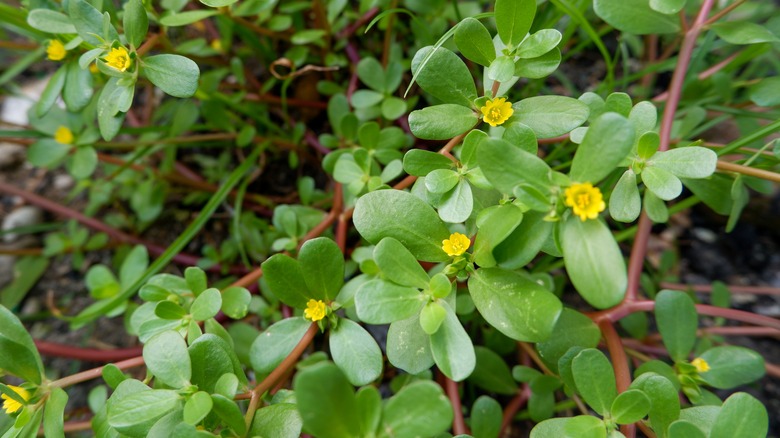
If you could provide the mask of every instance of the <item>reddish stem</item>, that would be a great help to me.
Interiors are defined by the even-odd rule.
[[[85,361],[107,363],[132,358],[138,356],[142,353],[142,347],[134,347],[130,348],[106,350],[87,348],[82,348],[45,341],[35,340],[35,344],[39,352],[44,355],[81,360]]]
[[[453,424],[453,431],[455,435],[469,434],[469,432],[465,424],[465,421],[463,415],[458,383],[446,377],[443,377],[445,384],[445,390],[449,398],[452,405],[454,415]]]
[[[622,393],[628,389],[631,383],[631,373],[629,367],[628,360],[619,335],[610,321],[603,320],[599,322],[599,327],[604,337],[611,359],[614,369],[617,388],[618,393]],[[636,434],[636,428],[633,424],[621,426],[621,432],[628,438],[634,438]]]
[[[530,389],[527,384],[524,383],[513,398],[510,401],[504,409],[501,428],[501,436],[505,435],[509,426],[511,425],[514,415],[526,404],[530,397]]]
[[[726,286],[730,293],[765,295],[780,295],[780,288],[765,286],[747,286],[730,284]],[[662,282],[659,286],[664,289],[668,289],[685,291],[690,290],[703,293],[712,293],[712,285],[694,284],[688,284],[690,285],[676,283]]]

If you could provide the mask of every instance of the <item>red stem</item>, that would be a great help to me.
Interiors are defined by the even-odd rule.
[[[68,345],[64,345],[40,340],[34,340],[35,344],[39,352],[44,355],[81,360],[85,361],[106,363],[129,359],[141,355],[142,351],[142,347],[135,347],[120,349],[103,350],[99,349],[83,348]]]
[[[622,393],[628,389],[631,383],[631,373],[629,367],[628,360],[619,335],[610,321],[604,320],[599,322],[599,327],[604,337],[614,369],[617,388],[618,393]],[[634,438],[636,434],[636,428],[634,424],[621,426],[621,432],[628,438]]]
[[[458,383],[445,376],[443,378],[445,382],[445,390],[449,398],[452,405],[454,415],[453,424],[453,431],[455,435],[469,434],[469,432],[465,424],[465,421],[463,415]]]
[[[510,425],[514,416],[527,402],[530,397],[530,389],[525,382],[505,408],[503,414],[501,429],[501,436],[505,436],[507,429]]]

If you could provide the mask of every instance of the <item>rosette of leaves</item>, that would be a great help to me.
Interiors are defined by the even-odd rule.
[[[344,259],[340,249],[333,240],[321,237],[307,241],[301,248],[297,260],[284,254],[275,254],[262,264],[263,273],[268,289],[285,304],[296,309],[305,309],[309,300],[321,301],[335,310],[341,306],[335,301],[344,284]],[[382,370],[382,353],[373,337],[362,326],[347,318],[342,318],[329,311],[327,318],[317,322],[323,330],[329,324],[329,345],[332,358],[353,385],[365,385],[378,378]],[[250,358],[253,369],[259,374],[266,375],[276,368],[293,349],[312,323],[309,319],[299,316],[282,320],[272,325],[255,340],[250,349]]]
[[[394,127],[381,128],[376,122],[368,122],[361,125],[357,132],[357,144],[349,149],[341,149],[328,155],[328,166],[333,162],[333,175],[335,180],[345,185],[346,191],[355,197],[365,191],[370,191],[388,187],[386,184],[399,176],[402,172],[401,153],[399,149],[407,145],[407,137],[400,128]]]
[[[47,112],[60,93],[70,109],[76,111],[88,106],[94,93],[92,75],[88,67],[95,61],[98,70],[109,78],[97,98],[97,116],[100,133],[105,140],[113,138],[118,132],[124,120],[124,115],[132,104],[136,82],[141,74],[167,94],[177,97],[191,97],[198,87],[199,69],[193,61],[180,55],[164,54],[142,57],[138,56],[136,49],[144,42],[148,29],[147,11],[140,0],[132,0],[126,3],[123,15],[123,34],[121,39],[110,14],[101,11],[85,0],[74,0],[68,4],[67,14],[55,10],[40,8],[32,10],[28,16],[28,23],[34,28],[54,34],[65,40],[64,48],[69,51],[81,51],[77,61],[74,57],[54,74],[45,91],[46,97],[35,107],[39,115]],[[113,50],[122,51],[127,60],[120,68],[107,62]],[[122,41],[126,41],[130,49],[125,48]]]
[[[192,267],[185,269],[185,277],[181,277],[169,274],[159,274],[152,277],[139,291],[139,295],[145,302],[130,315],[128,331],[136,335],[143,342],[162,332],[173,330],[184,336],[191,343],[203,334],[200,324],[204,325],[207,333],[213,333],[228,339],[227,333],[214,318],[220,311],[234,319],[243,318],[248,312],[251,295],[244,287],[229,287],[222,290],[208,286],[205,273],[201,268]]]
[[[357,65],[357,74],[359,79],[370,88],[357,90],[352,94],[351,104],[355,109],[359,119],[366,120],[374,119],[380,116],[387,120],[394,120],[406,113],[408,107],[413,107],[415,100],[413,99],[408,102],[394,95],[400,85],[403,74],[402,63],[397,60],[391,60],[385,69],[379,61],[372,57],[364,57]]]
[[[64,162],[67,170],[74,178],[81,180],[88,179],[94,172],[98,163],[98,155],[93,145],[99,138],[99,133],[87,123],[86,117],[82,114],[65,111],[59,108],[52,108],[39,118],[37,110],[34,106],[28,113],[30,124],[33,128],[46,136],[33,143],[28,150],[28,159],[33,165],[50,169],[56,168]],[[66,132],[64,141],[61,132]]]
[[[298,205],[280,205],[274,209],[274,213],[272,219],[272,224],[277,233],[271,235],[273,242],[271,246],[271,250],[276,251],[280,251],[284,250],[291,251],[295,249],[299,244],[301,238],[305,236],[307,232],[320,223],[325,215],[323,211],[310,207]]]

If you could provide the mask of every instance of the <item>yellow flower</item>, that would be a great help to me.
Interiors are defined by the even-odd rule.
[[[326,313],[326,305],[322,300],[318,300],[310,299],[307,303],[307,309],[304,310],[304,316],[314,322],[321,320],[325,317]]]
[[[59,126],[56,131],[54,135],[54,140],[62,144],[72,144],[74,140],[74,136],[71,130],[65,126]]]
[[[582,221],[589,219],[593,219],[597,218],[599,213],[604,210],[606,206],[601,193],[599,189],[590,183],[576,183],[565,189],[565,204],[573,209],[574,214],[580,217]]]
[[[706,372],[710,370],[710,366],[709,365],[704,359],[700,358],[696,358],[691,362],[691,366],[692,365],[696,368],[697,372],[701,373]]]
[[[211,48],[215,50],[216,51],[221,52],[222,50],[222,43],[220,39],[214,39],[210,44]]]
[[[89,69],[90,73],[95,74],[99,72],[99,71],[98,67],[96,63],[92,63],[89,65]]]
[[[459,233],[452,233],[449,239],[442,240],[442,249],[450,256],[459,256],[463,254],[469,247],[471,242],[469,238],[463,234]]]
[[[126,71],[130,67],[132,62],[129,55],[128,50],[121,46],[120,47],[111,49],[110,53],[104,58],[107,65],[113,68],[122,72]]]
[[[15,413],[21,409],[23,405],[6,394],[2,394],[0,397],[4,400],[3,404],[3,408],[7,414],[11,414]],[[31,395],[28,391],[23,388],[16,386],[8,385],[7,387],[13,391],[26,401],[30,399]]]
[[[56,39],[52,39],[49,43],[46,50],[48,59],[54,61],[59,61],[63,59],[66,55],[67,51],[64,46],[62,42]]]
[[[511,103],[507,102],[505,98],[498,98],[494,100],[488,99],[485,106],[481,107],[481,113],[482,111],[484,121],[494,127],[503,124],[514,112]]]

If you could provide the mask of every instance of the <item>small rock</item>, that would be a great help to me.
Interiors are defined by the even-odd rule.
[[[18,227],[35,225],[41,223],[43,216],[42,210],[40,208],[32,206],[22,206],[10,212],[4,219],[2,223],[2,230],[7,231]],[[19,236],[15,233],[8,233],[3,236],[4,241],[8,243],[15,241]]]
[[[717,234],[711,230],[704,228],[694,228],[690,231],[695,237],[703,242],[711,244],[715,243],[718,239]]]
[[[75,185],[75,180],[70,175],[66,174],[59,174],[54,177],[53,184],[54,188],[58,190],[65,191],[69,190]]]
[[[0,288],[3,288],[13,280],[14,272],[15,257],[8,255],[0,255]]]
[[[24,147],[19,145],[8,143],[0,143],[0,170],[13,168],[19,165],[24,161],[26,153]]]

